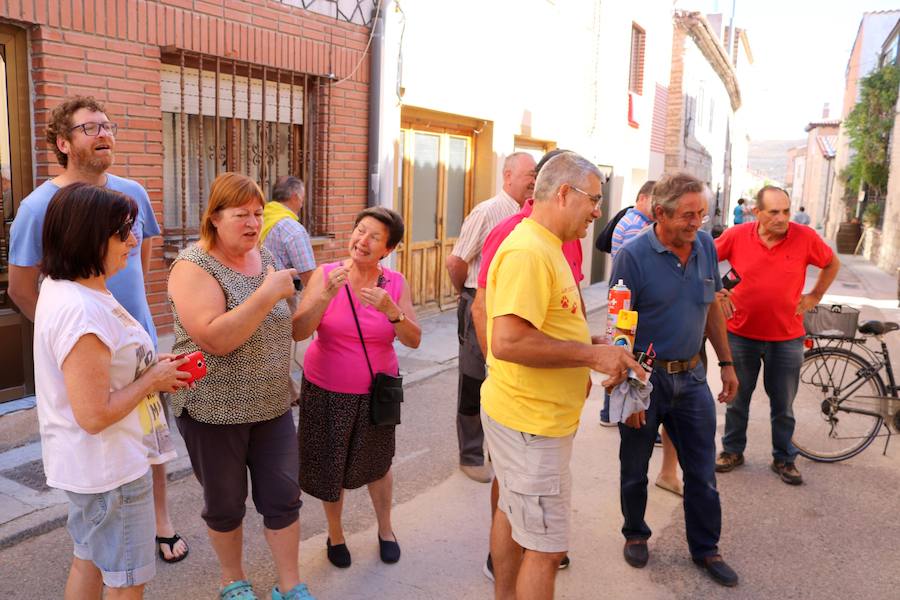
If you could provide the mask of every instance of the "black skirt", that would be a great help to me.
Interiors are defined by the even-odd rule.
[[[310,382],[304,376],[300,395],[298,435],[299,457],[299,479],[301,489],[308,494],[324,501],[335,502],[339,500],[342,488],[355,489],[384,477],[390,468],[395,451],[395,426],[372,426],[369,416],[369,394],[352,394],[329,391]]]

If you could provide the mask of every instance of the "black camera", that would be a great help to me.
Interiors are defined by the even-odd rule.
[[[732,268],[723,276],[722,281],[724,289],[730,290],[737,286],[741,282],[741,278],[734,268]]]
[[[650,373],[653,371],[654,357],[647,354],[646,352],[641,351],[633,353],[636,360],[645,372]],[[647,383],[638,379],[634,371],[630,369],[628,375],[628,381],[631,386],[638,388],[644,387]]]

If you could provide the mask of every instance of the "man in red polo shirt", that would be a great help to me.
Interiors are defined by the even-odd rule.
[[[727,321],[728,336],[739,384],[737,396],[727,408],[725,430],[722,440],[723,449],[716,461],[716,472],[728,472],[743,464],[750,403],[762,361],[764,386],[770,401],[773,453],[772,469],[788,484],[802,484],[802,478],[794,463],[797,450],[791,442],[795,424],[792,405],[797,390],[804,349],[803,313],[818,304],[837,274],[840,264],[838,258],[813,229],[790,221],[790,198],[783,189],[767,185],[758,192],[753,212],[757,220],[728,228],[715,242],[719,260],[727,260],[742,279],[740,284],[721,298]],[[808,294],[802,294],[808,264],[822,269],[813,289]]]

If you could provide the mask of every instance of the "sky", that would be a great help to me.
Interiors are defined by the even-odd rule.
[[[839,118],[843,99],[845,70],[863,12],[900,9],[900,0],[675,0],[675,8],[724,14],[723,22],[728,23],[734,5],[735,26],[746,30],[754,60],[751,75],[738,78],[751,140],[801,139],[806,136],[804,129],[809,122],[821,118],[824,102],[830,103],[831,118]]]

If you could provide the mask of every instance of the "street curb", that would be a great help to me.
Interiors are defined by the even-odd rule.
[[[0,551],[4,550],[27,540],[50,532],[65,525],[68,517],[68,503],[64,503],[34,511],[4,525],[0,526]],[[404,381],[405,386],[414,385],[457,367],[458,361],[456,357],[446,362],[417,371],[406,377]],[[183,456],[172,462],[167,477],[168,483],[175,483],[192,475],[193,471],[188,456]]]
[[[66,524],[68,513],[68,503],[63,503],[35,511],[0,526],[0,551],[32,538],[48,533]],[[404,387],[415,385],[458,367],[458,355],[445,361],[416,371],[404,377]],[[189,459],[185,454],[170,463],[167,479],[169,483],[178,482],[194,474]],[[586,301],[586,313],[590,315],[606,308],[605,297],[602,302],[595,302]]]
[[[4,550],[33,537],[45,534],[65,525],[68,517],[68,503],[63,503],[34,511],[6,524],[0,526],[0,551]],[[172,471],[167,473],[167,482],[174,483],[192,475],[193,471],[188,458],[184,456],[172,462]]]
[[[0,551],[26,540],[49,532],[65,524],[68,516],[68,503],[56,505],[30,513],[0,528]],[[6,528],[12,530],[7,532]]]

